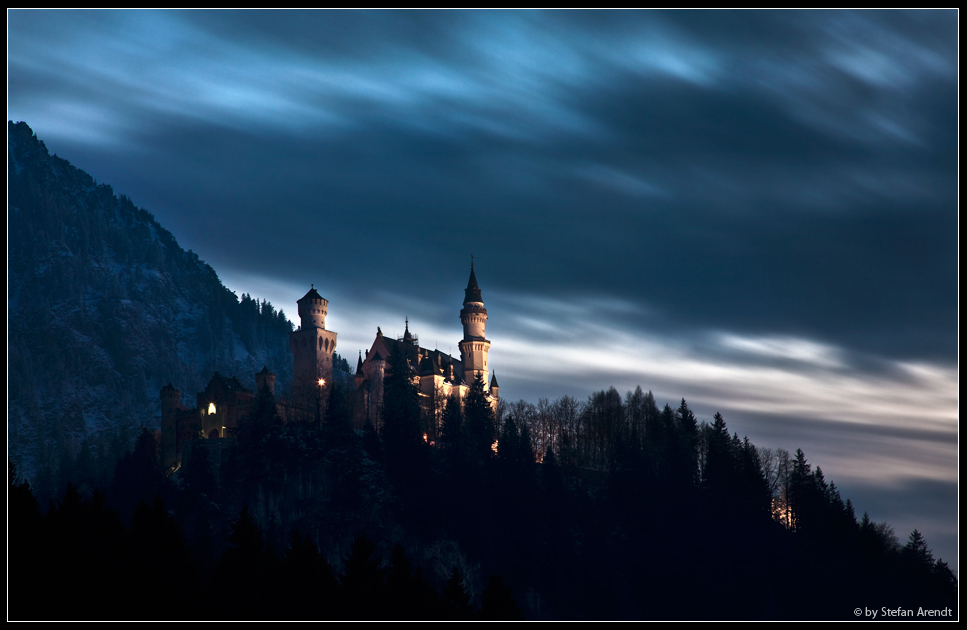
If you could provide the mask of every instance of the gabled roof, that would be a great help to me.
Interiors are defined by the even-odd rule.
[[[360,358],[357,368],[357,373],[366,364],[370,362],[379,360],[388,361],[390,354],[395,350],[403,353],[411,365],[421,377],[426,373],[435,375],[448,376],[446,367],[453,366],[453,383],[458,384],[463,383],[463,366],[460,360],[438,350],[427,350],[417,345],[393,339],[384,335],[378,335],[366,357],[365,361]]]
[[[211,393],[212,391],[220,389],[224,391],[233,391],[251,394],[254,392],[244,387],[235,376],[229,377],[222,376],[219,372],[215,372],[210,380],[208,385],[202,393]]]

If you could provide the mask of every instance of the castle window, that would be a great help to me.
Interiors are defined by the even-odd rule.
[[[211,415],[216,413],[216,408],[214,403],[212,402],[211,401],[208,407],[208,414]]]

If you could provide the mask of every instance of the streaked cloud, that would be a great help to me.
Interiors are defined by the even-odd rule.
[[[670,403],[684,396],[706,418],[721,409],[732,427],[767,446],[801,447],[832,476],[874,496],[881,482],[911,493],[929,485],[931,501],[948,501],[956,470],[958,395],[958,13],[954,11],[13,11],[8,12],[8,118],[27,121],[50,148],[142,205],[215,268],[230,288],[265,297],[294,317],[294,303],[312,281],[331,302],[329,325],[339,333],[339,352],[350,359],[370,344],[377,325],[390,335],[409,317],[423,344],[454,350],[468,254],[475,253],[494,343],[491,357],[507,397],[580,396],[614,384],[621,392],[640,384]]]

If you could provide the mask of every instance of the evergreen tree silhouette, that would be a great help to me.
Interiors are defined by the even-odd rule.
[[[344,614],[346,619],[357,620],[383,619],[385,598],[384,589],[384,571],[380,567],[381,559],[375,555],[376,547],[365,534],[357,537],[353,542],[350,553],[346,560],[344,573],[341,579],[341,593],[345,607]]]
[[[480,619],[486,621],[519,621],[525,618],[523,612],[501,576],[491,576],[486,588],[483,593],[480,614]]]
[[[486,397],[484,381],[481,375],[477,374],[468,391],[464,405],[465,422],[472,456],[479,461],[486,460],[491,457],[495,433],[495,424],[493,408]]]
[[[129,517],[138,503],[152,501],[155,495],[165,491],[166,481],[158,451],[158,442],[154,434],[143,426],[135,443],[133,451],[121,457],[115,468],[114,482],[112,495],[113,503],[125,518]]]
[[[530,433],[526,423],[520,427],[520,436],[518,454],[519,452],[519,460],[522,465],[525,472],[530,472],[533,468],[535,461],[535,455]]]
[[[216,618],[251,620],[271,619],[278,615],[273,613],[277,567],[277,560],[265,544],[262,530],[246,507],[243,507],[238,517],[232,525],[227,541],[230,545],[217,560],[212,578],[212,597],[210,601],[210,614]]]
[[[281,572],[280,591],[285,594],[283,601],[279,602],[281,618],[292,620],[321,620],[341,618],[342,612],[337,609],[337,595],[338,583],[330,566],[320,554],[315,544],[308,536],[302,537],[298,531],[293,531],[289,546],[281,563]]]
[[[801,449],[797,449],[793,463],[789,487],[789,501],[791,509],[794,529],[800,533],[811,534],[817,521],[821,496],[819,483],[825,484],[821,471],[817,474],[813,473],[810,465]]]
[[[733,486],[735,482],[735,464],[733,457],[730,439],[725,421],[721,414],[717,412],[714,416],[714,421],[708,432],[708,438],[706,464],[703,471],[703,480],[706,487],[709,491],[713,502],[720,505],[727,500],[727,493]]]
[[[520,459],[520,437],[516,422],[513,417],[508,416],[505,420],[499,436],[497,448],[497,456],[502,460],[509,463],[517,463]]]
[[[911,576],[920,581],[926,581],[934,569],[935,560],[932,554],[923,535],[915,528],[909,536],[908,540],[901,552],[901,556],[904,562],[906,572]]]
[[[386,578],[386,605],[385,618],[392,620],[427,620],[436,619],[439,615],[440,602],[436,592],[425,579],[419,568],[414,572],[412,564],[399,543],[397,543],[391,552],[390,565]]]
[[[458,452],[463,450],[465,439],[463,413],[459,399],[456,395],[452,394],[447,398],[443,414],[442,423],[442,428],[440,441],[445,450],[452,452]]]
[[[12,620],[36,619],[39,611],[33,608],[39,603],[36,598],[38,585],[42,584],[47,572],[55,569],[45,539],[46,529],[36,500],[28,483],[18,481],[14,464],[8,463],[8,613]]]
[[[680,406],[676,414],[676,455],[675,474],[681,489],[690,489],[694,484],[697,474],[697,463],[698,425],[695,415],[688,407],[683,397]]]
[[[330,444],[339,447],[347,446],[353,439],[353,412],[352,401],[345,385],[337,381],[329,389],[329,399],[327,404],[326,423],[327,438]]]
[[[186,493],[193,499],[198,495],[205,495],[211,499],[215,498],[217,490],[216,480],[209,461],[207,448],[193,448],[181,474],[186,487]]]
[[[409,474],[418,459],[424,444],[420,428],[421,412],[417,387],[411,379],[410,365],[404,353],[396,345],[390,354],[384,384],[383,416],[387,463],[391,473],[398,478]]]
[[[128,558],[130,575],[139,576],[139,583],[127,603],[135,613],[132,618],[140,618],[144,611],[153,610],[152,617],[159,619],[197,619],[201,612],[195,595],[200,585],[197,570],[190,558],[185,537],[176,521],[169,516],[160,495],[156,495],[151,505],[141,502],[133,514],[129,541]]]
[[[412,566],[401,545],[397,543],[391,551],[389,568],[386,578],[386,619],[409,620],[419,619],[419,611],[416,606]]]
[[[474,611],[470,601],[470,596],[465,589],[463,585],[463,579],[459,571],[455,567],[444,588],[442,600],[442,610],[443,618],[447,620],[458,621],[464,621],[472,619]]]

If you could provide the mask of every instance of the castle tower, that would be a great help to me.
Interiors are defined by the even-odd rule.
[[[260,395],[263,390],[267,389],[270,395],[274,396],[274,390],[276,378],[276,375],[268,370],[267,366],[264,366],[262,371],[255,374],[256,390],[256,394]]]
[[[315,388],[329,386],[332,378],[332,358],[336,343],[337,333],[325,329],[328,301],[320,296],[313,286],[304,297],[297,301],[301,324],[300,329],[290,333],[290,348],[293,354],[294,366],[294,386],[297,392],[309,393]]]
[[[489,371],[487,359],[491,343],[485,337],[485,327],[488,317],[476,278],[472,261],[470,277],[465,292],[464,306],[460,313],[460,318],[463,325],[464,334],[463,339],[459,344],[464,370],[464,379],[470,385],[478,375],[483,379],[486,388]]]

